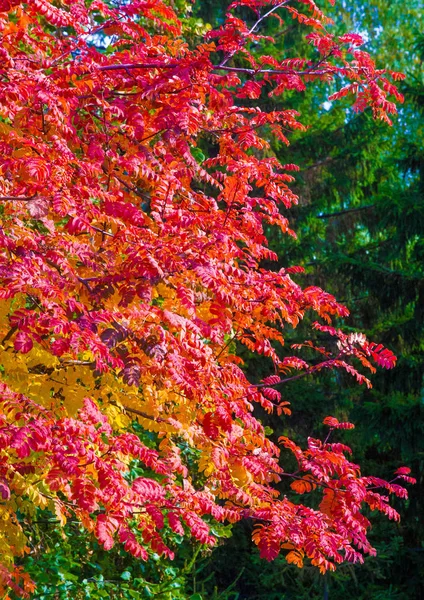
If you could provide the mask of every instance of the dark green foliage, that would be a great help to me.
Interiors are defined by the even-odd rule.
[[[204,580],[208,581],[204,569],[211,553],[210,549],[177,540],[177,555],[175,561],[166,560],[156,555],[148,563],[137,559],[117,547],[107,552],[98,545],[77,521],[67,523],[64,529],[55,526],[55,517],[48,518],[44,511],[39,513],[39,519],[27,524],[32,539],[37,540],[37,545],[25,561],[25,568],[38,584],[37,591],[33,597],[39,600],[98,600],[103,599],[142,600],[150,598],[157,600],[203,600],[207,598],[225,600],[231,600],[231,596],[221,590],[220,595],[200,596],[196,589],[204,589]],[[230,526],[215,525],[213,529],[215,535],[222,539],[230,537]]]

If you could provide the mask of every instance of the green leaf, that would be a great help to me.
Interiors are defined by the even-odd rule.
[[[196,147],[192,147],[190,151],[192,155],[198,163],[202,163],[205,159],[206,157],[200,149]]]
[[[143,590],[146,598],[150,598],[153,597],[153,594],[151,590],[148,586],[144,586]]]

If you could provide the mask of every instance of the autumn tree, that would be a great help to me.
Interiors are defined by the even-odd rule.
[[[0,506],[1,578],[3,587],[25,595],[33,586],[15,560],[29,550],[22,520],[30,521],[36,509],[49,509],[62,524],[74,517],[108,550],[116,544],[143,561],[154,553],[172,558],[176,536],[190,536],[205,545],[214,545],[211,523],[251,519],[256,523],[253,538],[264,558],[271,560],[284,550],[287,561],[302,566],[305,557],[323,572],[375,552],[366,535],[370,523],[361,511],[364,505],[397,520],[389,495],[407,496],[399,480],[413,481],[406,467],[400,467],[391,481],[364,475],[349,457],[350,449],[331,437],[336,430],[354,427],[331,416],[324,419],[329,432],[324,441],[310,437],[305,451],[289,438],[269,439],[253,408],[257,405],[286,419],[291,411],[278,390],[280,384],[327,369],[342,369],[364,384],[372,385],[357,368],[394,367],[394,354],[358,333],[346,334],[331,321],[348,316],[346,308],[317,286],[302,288],[291,278],[302,269],[292,265],[273,270],[263,266],[278,258],[268,247],[264,231],[269,224],[294,237],[285,213],[298,199],[289,186],[298,167],[291,163],[281,164],[268,149],[271,135],[288,145],[290,132],[304,129],[295,110],[264,111],[255,104],[260,95],[283,96],[319,80],[342,80],[334,99],[353,94],[357,111],[370,106],[375,118],[387,121],[396,108],[389,98],[402,99],[393,82],[402,76],[376,68],[357,34],[331,35],[330,22],[313,1],[238,0],[230,5],[224,23],[197,43],[184,18],[165,2],[137,0],[128,3],[32,0],[27,3],[1,0],[1,188],[2,212],[0,268],[1,352]],[[305,57],[255,55],[253,49],[262,38],[257,29],[265,19],[281,19],[282,12],[309,28],[307,38],[314,51]],[[315,331],[335,342],[326,347],[307,341],[286,352],[283,329],[295,328],[307,312],[316,313]],[[269,375],[259,383],[248,380],[234,344],[269,358]],[[297,466],[288,473],[279,459],[281,446],[291,453]],[[310,506],[286,497],[285,480],[296,494],[311,494]]]

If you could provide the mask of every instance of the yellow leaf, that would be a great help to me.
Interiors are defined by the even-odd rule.
[[[127,429],[131,422],[131,419],[120,410],[117,406],[110,404],[105,408],[104,412],[108,417],[112,427],[119,429]]]
[[[237,460],[228,466],[232,477],[237,486],[243,487],[252,481],[252,476],[250,472],[246,469],[240,460]]]
[[[34,346],[25,356],[25,361],[28,367],[32,368],[38,365],[41,365],[49,369],[57,367],[59,364],[58,358],[42,348],[39,344],[34,344]]]
[[[157,292],[160,297],[165,298],[174,298],[175,296],[175,291],[171,288],[163,283],[159,283],[156,287]]]
[[[13,129],[7,123],[1,122],[0,123],[0,134],[7,135],[11,134],[10,133]],[[4,31],[3,29],[3,33],[4,35]]]
[[[85,388],[80,385],[76,384],[75,386],[69,388],[65,388],[63,391],[65,397],[64,404],[70,415],[75,415],[78,410],[82,407],[83,401],[85,397],[89,396],[89,392]]]
[[[55,498],[50,503],[50,507],[54,509],[51,511],[55,514],[59,521],[61,526],[65,525],[67,521],[67,516],[68,512],[65,507],[61,502],[60,500]]]
[[[214,464],[211,460],[209,456],[202,454],[199,460],[198,464],[198,468],[200,472],[203,472],[206,477],[209,477],[213,472],[215,468]]]

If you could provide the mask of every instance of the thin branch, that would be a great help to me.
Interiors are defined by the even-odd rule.
[[[252,75],[260,74],[279,75],[296,75],[300,76],[305,75],[317,75],[328,75],[329,69],[313,71],[315,67],[303,71],[299,71],[292,69],[258,69],[239,67],[233,67],[217,65],[212,67],[212,71],[220,70],[232,72],[246,73]],[[168,63],[164,64],[150,63],[121,63],[123,64],[107,65],[99,68],[99,71],[129,70],[130,69],[171,69],[180,67],[182,63]]]
[[[93,365],[96,363],[93,361],[79,360],[75,360],[69,359],[71,360],[61,361],[60,361],[63,367],[65,367],[73,365]]]
[[[336,160],[337,160],[338,157],[334,157],[330,156],[316,162],[309,166],[302,169],[303,172],[309,171],[321,166],[332,162]],[[332,134],[337,130],[331,132]]]
[[[25,201],[23,202],[29,201],[35,198],[37,196],[33,195],[35,196],[28,197],[8,196],[4,196],[0,197],[0,201]]]
[[[298,71],[293,69],[256,69],[241,67],[233,67],[225,66],[223,67],[217,66],[212,70],[224,70],[226,71],[244,73],[254,75],[258,74],[279,75],[299,75],[297,76],[307,75],[311,76],[312,75],[326,75],[329,73],[328,69],[324,70],[317,70],[315,71],[312,69],[302,71]]]
[[[317,218],[324,219],[331,218],[343,215],[345,214],[357,212],[374,208],[375,205],[371,204],[372,205],[365,205],[360,207],[354,208],[345,209],[343,210],[331,213],[327,213],[319,215],[317,215]]]
[[[304,372],[295,376],[290,377],[282,379],[275,383],[269,384],[265,383],[255,384],[250,384],[251,386],[256,388],[271,387],[282,384],[292,381],[297,380],[313,373],[318,368],[311,368],[311,369]]]
[[[145,141],[149,139],[166,131],[168,131],[168,128],[164,128],[164,129],[159,130],[153,133],[152,134],[145,137],[140,140],[139,141],[140,144]]]
[[[340,352],[337,356],[326,361],[321,362],[313,366],[301,373],[297,375],[281,379],[277,382],[268,384],[266,383],[254,384],[250,384],[251,386],[256,388],[271,387],[282,384],[299,379],[312,374],[319,371],[323,368],[329,368],[329,365],[337,365],[337,361],[341,360],[344,356],[344,352]]]
[[[13,326],[6,335],[1,341],[0,343],[3,345],[10,339],[17,330],[18,329],[17,326]]]
[[[114,173],[112,173],[112,177],[121,183],[127,190],[127,191],[132,192],[146,202],[150,200],[150,198],[147,194],[140,191],[135,187],[126,182],[118,175]]]
[[[223,224],[223,227],[225,227],[234,203],[236,199],[236,197],[240,187],[239,182],[240,181],[237,181],[236,188],[234,192],[233,197],[227,209],[225,217]]]
[[[234,333],[234,334],[227,342],[222,348],[218,354],[216,355],[215,359],[218,360],[218,359],[221,355],[231,344],[237,337],[239,332],[238,331]]]
[[[103,235],[108,236],[113,238],[114,236],[115,235],[111,233],[104,230],[100,228],[90,224],[90,227],[96,231],[102,234]]]
[[[159,423],[169,423],[166,419],[159,417],[154,417],[142,411],[128,407],[123,405],[124,410],[127,412],[132,413],[147,419],[155,421]]]
[[[182,65],[181,63],[176,62],[172,63],[166,63],[162,64],[154,63],[125,63],[112,65],[108,65],[99,67],[99,71],[112,71],[117,70],[140,69],[152,69],[157,68],[161,69],[176,68]]]
[[[284,0],[272,8],[266,13],[259,18],[251,28],[246,35],[246,37],[253,33],[260,23],[269,16],[277,10],[285,5],[289,3],[289,0]]]
[[[250,29],[244,36],[246,40],[255,30],[260,24],[264,20],[274,12],[286,4],[288,4],[289,0],[284,0],[272,8],[258,19]],[[223,68],[239,49],[242,44],[239,42],[239,47],[235,50],[228,54],[224,59],[219,65],[219,68]]]

